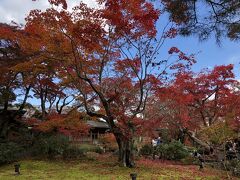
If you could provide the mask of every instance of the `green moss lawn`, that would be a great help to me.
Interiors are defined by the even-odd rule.
[[[132,171],[138,173],[138,177],[137,180],[171,180],[178,179],[176,180],[189,179],[201,179],[218,180],[227,179],[227,175],[226,172],[214,170],[214,169],[205,168],[203,171],[199,171],[197,166],[177,165],[170,162],[164,162],[148,160],[138,160],[136,168],[128,169],[130,168],[119,167],[116,163],[116,159],[110,156],[101,155],[97,158],[93,158],[89,160],[68,161],[68,162],[60,160],[56,161],[56,160],[51,161],[47,160],[24,160],[20,161],[21,167],[21,175],[18,176],[14,175],[14,171],[13,164],[5,165],[0,167],[0,180],[33,180],[37,179],[46,180],[100,180],[126,180],[130,179],[129,175]]]

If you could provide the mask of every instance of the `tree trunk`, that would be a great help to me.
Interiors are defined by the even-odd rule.
[[[189,131],[186,131],[186,134],[197,144],[205,149],[205,150],[210,151],[211,151],[211,146],[209,145],[205,142],[204,142],[196,137],[195,137],[193,133]]]
[[[133,145],[133,139],[131,138],[127,138],[122,135],[123,134],[118,133],[114,133],[118,146],[119,149],[118,160],[121,165],[125,167],[130,167],[130,168],[135,166],[134,160]]]
[[[177,137],[179,141],[183,144],[184,144],[186,136],[186,130],[184,129],[180,129],[178,135],[178,137]]]
[[[7,130],[6,127],[8,123],[9,122],[0,118],[0,139],[6,139],[7,134]]]
[[[4,103],[4,109],[2,110],[7,111],[9,104],[8,100],[7,99]]]
[[[8,125],[10,123],[11,119],[11,117],[8,111],[6,110],[7,111],[3,110],[5,111],[0,112],[0,137],[1,139],[5,139],[7,137]]]
[[[9,111],[2,111],[4,112],[0,112],[0,139],[7,139],[9,131],[10,131],[13,126],[15,126],[19,128],[24,127],[24,125],[16,119],[22,115],[15,112]]]
[[[41,119],[44,120],[45,120],[46,114],[46,110],[45,103],[43,95],[40,95],[41,105],[41,111],[42,109],[41,115]]]
[[[26,90],[24,98],[22,103],[19,109],[19,111],[22,111],[24,108],[27,101],[28,96],[31,88],[30,84],[27,88],[26,86]]]

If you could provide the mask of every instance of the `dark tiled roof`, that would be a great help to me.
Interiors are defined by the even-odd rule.
[[[109,128],[108,124],[106,122],[98,121],[87,121],[87,124],[92,127],[97,128]]]

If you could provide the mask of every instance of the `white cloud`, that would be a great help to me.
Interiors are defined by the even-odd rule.
[[[18,23],[24,23],[25,21],[25,17],[29,14],[30,10],[35,9],[39,9],[43,10],[50,6],[48,2],[48,0],[38,0],[33,2],[32,0],[0,0],[0,22],[7,23],[11,23],[11,21],[14,21]],[[81,2],[81,0],[67,0],[69,9],[70,9]],[[82,2],[86,3],[87,4],[91,7],[96,7],[98,6],[96,1],[94,0],[82,0]]]

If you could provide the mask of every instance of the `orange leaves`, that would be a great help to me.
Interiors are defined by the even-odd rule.
[[[105,133],[107,134],[103,134],[101,138],[102,141],[106,143],[112,143],[112,144],[116,143],[116,141],[114,135],[111,133]]]
[[[2,24],[1,22],[0,27],[0,38],[3,39],[7,40],[12,38],[13,39],[12,35],[13,37],[14,35],[15,27],[5,24]]]
[[[75,111],[67,115],[52,114],[47,117],[47,120],[40,123],[39,124],[37,128],[38,129],[44,132],[48,132],[57,131],[66,134],[66,135],[77,136],[81,134],[87,134],[89,130],[89,128],[86,123],[85,125],[83,118],[85,117],[80,113]]]
[[[43,11],[33,10],[26,19],[27,23],[23,30],[25,36],[16,36],[19,44],[23,51],[33,55],[28,63],[17,66],[18,70],[26,68],[24,72],[29,72],[33,80],[33,89],[36,98],[40,98],[43,104],[55,98],[62,95],[59,86],[58,81],[63,82],[69,89],[74,90],[79,94],[78,100],[85,108],[90,115],[107,119],[114,124],[114,120],[117,120],[125,133],[129,135],[129,128],[141,129],[142,119],[135,116],[142,113],[148,96],[152,96],[155,91],[163,85],[158,79],[163,79],[164,73],[159,73],[159,77],[155,74],[153,66],[167,66],[165,61],[155,62],[160,44],[154,40],[157,32],[156,25],[160,13],[150,1],[142,0],[100,0],[99,2],[103,5],[102,9],[93,9],[82,3],[74,7],[72,11],[68,11],[66,1],[62,0],[48,0],[53,6]],[[55,130],[64,132],[81,131],[81,118],[79,114],[67,116],[50,115],[47,120],[41,126],[42,130],[47,131]],[[180,63],[172,66],[173,70],[186,68],[186,64],[190,66],[193,62],[193,58],[186,55],[176,48],[172,48],[168,54],[177,54],[179,59],[184,61],[182,67]],[[172,28],[166,34],[167,37],[172,38],[176,36],[177,32]],[[97,107],[98,111],[90,107]],[[42,105],[43,113],[45,108]],[[60,6],[64,8],[57,8]]]

